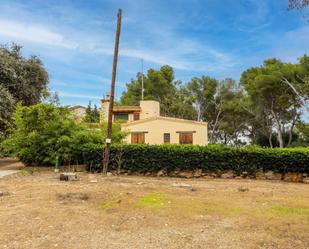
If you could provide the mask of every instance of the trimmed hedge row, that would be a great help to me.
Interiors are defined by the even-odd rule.
[[[281,173],[290,172],[309,173],[309,148],[266,149],[258,147],[231,147],[216,145],[203,146],[181,145],[120,145],[111,147],[111,162],[108,170],[116,170],[121,162],[121,169],[130,172],[135,172],[144,173],[149,172],[153,173],[162,170],[168,173],[175,171],[187,171],[200,169],[204,172],[214,172],[232,170],[238,173],[246,171],[250,174],[254,174],[258,170],[266,171],[270,170]],[[96,149],[84,152],[84,159],[90,171],[100,171],[102,168],[102,149]]]

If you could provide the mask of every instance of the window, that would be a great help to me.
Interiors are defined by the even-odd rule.
[[[131,134],[131,143],[134,144],[144,144],[145,142],[145,132],[134,132],[132,133]]]
[[[119,120],[122,121],[120,120],[127,121],[128,119],[128,113],[114,113],[114,119],[115,121]]]
[[[134,113],[133,116],[133,120],[139,120],[140,118],[140,114],[138,113]]]
[[[170,133],[164,133],[164,142],[165,144],[169,144],[170,142]]]
[[[193,132],[179,132],[179,143],[182,144],[193,144]]]

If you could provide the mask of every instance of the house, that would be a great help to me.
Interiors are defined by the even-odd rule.
[[[77,122],[81,122],[85,116],[86,114],[86,107],[79,105],[75,105],[70,107],[69,108],[69,109],[73,114],[77,121]]]
[[[207,123],[183,119],[160,116],[160,106],[159,102],[151,100],[140,101],[140,106],[114,106],[113,111],[113,120],[122,122],[121,127],[122,131],[127,131],[129,135],[125,138],[127,143],[142,144],[185,144],[208,145],[208,130]],[[101,122],[107,121],[109,106],[109,98],[101,100],[101,107],[100,118]]]

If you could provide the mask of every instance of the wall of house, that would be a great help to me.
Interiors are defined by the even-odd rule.
[[[169,120],[156,119],[150,121],[137,123],[129,126],[123,125],[121,130],[129,132],[129,135],[127,136],[125,141],[128,143],[131,143],[131,132],[145,132],[145,144],[164,144],[164,133],[170,133],[170,144],[179,144],[179,131],[193,131],[193,144],[200,145],[208,145],[208,136],[207,123],[203,123],[199,124],[198,123]]]

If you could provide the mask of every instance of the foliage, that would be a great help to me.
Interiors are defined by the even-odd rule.
[[[7,136],[8,132],[8,130],[12,128],[12,123],[11,118],[13,111],[14,113],[15,105],[15,101],[12,95],[0,84],[0,138],[3,137]]]
[[[90,100],[89,103],[86,109],[86,114],[83,121],[87,123],[98,123],[100,120],[100,114],[98,109],[96,105],[95,104],[93,109],[92,106],[91,101]]]
[[[122,153],[122,157],[123,161],[122,168],[130,172],[138,172],[142,173],[151,172],[157,172],[161,170],[168,172],[179,170],[193,170],[202,169],[203,172],[215,172],[220,171],[233,170],[240,174],[241,172],[245,171],[252,175],[258,170],[272,170],[276,172],[296,172],[309,173],[309,148],[302,148],[266,149],[258,147],[231,147],[215,145],[206,146],[178,145],[119,145],[117,146],[112,146],[111,153],[111,168],[117,170],[117,164],[114,159],[118,153]],[[101,149],[96,150],[89,150],[85,155],[85,159],[88,166],[92,165],[92,169],[101,170],[102,155],[99,153]]]
[[[308,97],[307,85],[304,81],[305,77],[309,75],[309,70],[308,63],[309,59],[306,55],[300,59],[298,64],[284,63],[276,59],[272,59],[266,60],[262,66],[258,67],[254,67],[247,70],[242,74],[240,82],[244,87],[248,94],[252,103],[251,112],[256,114],[256,119],[260,124],[264,124],[264,129],[269,135],[269,140],[271,143],[271,135],[274,130],[277,134],[277,137],[280,147],[289,146],[292,141],[292,136],[295,125],[300,119],[301,109],[304,103],[304,99]],[[284,142],[283,135],[286,130],[289,130],[290,137],[287,143]]]
[[[35,56],[31,56],[30,58],[23,58],[21,51],[21,46],[20,46],[14,44],[10,47],[0,46],[0,84],[8,90],[17,101],[24,105],[32,105],[38,103],[41,99],[47,92],[48,74],[39,58]]]
[[[15,127],[16,127],[11,136],[1,144],[5,151],[17,157],[27,165],[53,165],[57,156],[59,156],[62,163],[78,162],[81,163],[83,159],[83,151],[95,148],[102,147],[104,140],[104,134],[102,130],[98,129],[90,129],[86,126],[81,124],[77,124],[71,116],[69,109],[62,107],[56,107],[52,105],[44,104],[39,104],[28,107],[22,106],[18,106],[13,118]],[[118,125],[113,133],[114,143],[120,142],[123,136]]]
[[[143,75],[140,73],[137,74],[137,78],[133,80],[129,83],[127,83],[127,91],[123,93],[119,103],[122,105],[138,105],[140,100],[142,99],[141,95],[142,87],[142,76],[144,80],[144,100],[156,100],[160,102],[161,114],[164,115],[182,118],[188,118],[190,119],[194,117],[194,109],[191,104],[190,99],[183,88],[178,87],[181,82],[175,80],[173,67],[172,69],[170,66],[162,66],[159,70],[151,69],[148,70],[147,75]]]

